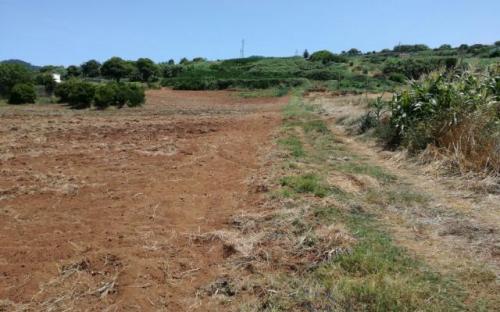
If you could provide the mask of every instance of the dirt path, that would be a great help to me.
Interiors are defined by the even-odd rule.
[[[384,211],[373,211],[389,225],[394,238],[401,245],[407,248],[417,257],[423,259],[443,272],[458,272],[462,273],[485,270],[494,272],[498,281],[500,277],[500,194],[486,194],[465,189],[463,179],[439,176],[420,166],[399,158],[397,153],[384,151],[372,142],[362,138],[356,138],[346,132],[344,127],[337,122],[346,118],[354,119],[365,111],[359,97],[350,96],[342,98],[323,97],[316,95],[308,99],[311,103],[321,106],[323,113],[329,120],[330,128],[336,136],[354,155],[358,155],[368,163],[381,167],[385,171],[397,177],[405,191],[411,192],[410,196],[422,196],[422,201],[415,203],[388,205]]]
[[[281,122],[280,108],[288,99],[240,99],[236,94],[227,92],[178,92],[162,90],[149,92],[147,105],[143,108],[101,112],[74,112],[58,106],[2,108],[0,131],[0,293],[0,311],[25,308],[35,310],[100,310],[107,307],[109,311],[205,310],[196,294],[219,274],[219,266],[230,252],[219,239],[203,239],[203,234],[223,229],[231,216],[243,210],[249,211],[258,210],[260,197],[251,187],[252,177],[262,166],[271,133]]]

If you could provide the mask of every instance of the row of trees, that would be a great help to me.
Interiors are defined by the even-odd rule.
[[[118,57],[113,57],[102,64],[95,60],[90,60],[78,66],[72,65],[66,69],[66,78],[74,78],[78,77],[91,78],[103,77],[109,79],[116,80],[118,83],[121,79],[128,78],[131,80],[145,82],[149,82],[155,79],[159,74],[159,67],[151,60],[147,58],[141,58],[136,61],[128,61]]]

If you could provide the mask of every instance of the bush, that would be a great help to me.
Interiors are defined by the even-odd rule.
[[[134,107],[142,105],[145,101],[145,92],[144,88],[140,85],[135,83],[129,83],[131,84],[127,84],[125,88],[126,92],[126,105],[129,107]]]
[[[7,63],[0,63],[0,95],[8,95],[13,87],[17,84],[27,84],[31,83],[32,79],[32,75],[30,71],[24,66],[19,64]]]
[[[423,44],[417,44],[415,45],[399,45],[395,47],[394,47],[393,51],[395,52],[402,53],[409,53],[425,51],[430,50],[430,49],[427,45]]]
[[[145,93],[144,89],[141,85],[134,83],[121,83],[114,82],[98,86],[95,95],[94,104],[96,108],[100,109],[104,109],[110,106],[116,106],[120,108],[126,105],[129,107],[133,107],[141,105],[145,100]]]
[[[399,73],[391,73],[389,76],[389,80],[400,83],[404,83],[407,79],[408,78],[404,75]]]
[[[12,88],[10,92],[9,103],[14,104],[35,103],[36,98],[36,94],[34,86],[30,84],[21,83],[17,84]]]
[[[43,85],[47,94],[52,95],[54,91],[57,86],[57,84],[52,75],[52,74],[47,73],[43,73],[36,76],[35,81],[38,85]]]
[[[452,69],[458,64],[458,59],[454,57],[449,57],[445,58],[415,58],[400,60],[391,60],[387,61],[383,68],[383,72],[388,75],[397,73],[405,75],[409,79],[419,79],[423,74],[427,74],[440,68],[440,67],[444,67],[447,69]]]
[[[91,83],[75,79],[71,79],[58,85],[55,91],[56,96],[60,96],[60,102],[65,102],[69,104],[72,108],[77,109],[81,109],[90,107],[95,95],[95,86]]]
[[[332,63],[333,62],[342,63],[347,61],[348,60],[344,57],[339,55],[336,55],[329,51],[325,50],[321,50],[321,51],[314,52],[314,53],[310,55],[309,60],[313,61],[314,62],[321,62],[324,64]]]
[[[304,77],[309,79],[316,80],[323,80],[323,81],[327,80],[338,79],[339,75],[341,75],[342,74],[336,72],[324,69],[316,69],[314,70],[308,71],[304,73]]]
[[[100,109],[104,109],[112,105],[117,105],[117,99],[116,95],[118,91],[117,88],[117,84],[115,83],[109,83],[107,84],[99,85],[96,89],[94,100],[94,104],[96,108]]]

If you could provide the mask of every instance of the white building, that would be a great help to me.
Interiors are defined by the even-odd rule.
[[[52,73],[52,76],[55,82],[57,83],[61,83],[61,75],[57,73]]]

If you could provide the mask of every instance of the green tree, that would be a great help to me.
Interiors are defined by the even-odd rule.
[[[17,83],[11,90],[9,98],[9,103],[12,104],[16,104],[35,103],[36,97],[36,92],[33,85],[25,83]]]
[[[118,57],[112,57],[103,64],[101,68],[101,74],[105,77],[110,79],[114,79],[118,82],[123,78],[127,77],[131,73],[133,69],[126,61]]]
[[[146,82],[148,82],[157,75],[158,71],[158,67],[157,66],[151,59],[145,58],[141,58],[136,61],[136,66],[138,70],[141,81]]]
[[[89,77],[94,78],[99,76],[100,75],[100,71],[101,65],[98,61],[94,60],[89,60],[81,65],[81,67],[82,73],[84,77]]]
[[[452,46],[449,44],[445,44],[441,45],[438,49],[439,50],[448,50],[452,49]]]
[[[168,62],[168,65],[175,65],[175,61],[172,59],[171,58]]]
[[[347,50],[347,54],[353,56],[357,55],[361,55],[362,53],[361,51],[355,48],[350,49],[348,52]]]
[[[305,59],[309,59],[310,54],[309,53],[307,49],[305,49],[303,53],[303,58]]]
[[[74,65],[72,65],[68,67],[66,71],[66,76],[69,78],[73,78],[77,77],[81,75],[81,71],[80,68]]]
[[[7,96],[10,92],[14,85],[22,83],[31,83],[32,79],[32,74],[26,67],[19,64],[3,63],[0,66],[0,95]]]
[[[316,62],[321,62],[324,64],[326,64],[334,62],[345,62],[345,57],[333,54],[333,53],[327,50],[323,50],[315,52],[310,56],[309,60]]]
[[[52,95],[57,85],[57,84],[52,75],[53,74],[47,73],[41,73],[36,76],[35,80],[38,85],[43,85],[47,94]]]
[[[189,61],[188,59],[184,57],[184,58],[181,59],[179,63],[182,65],[186,65],[190,62]]]

